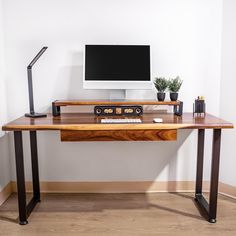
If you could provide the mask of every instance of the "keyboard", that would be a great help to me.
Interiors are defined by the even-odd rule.
[[[116,124],[129,123],[127,124],[132,123],[142,123],[141,119],[129,119],[131,118],[127,119],[129,118],[125,119],[124,118],[122,119],[118,119],[114,118],[116,119],[101,119],[101,123],[106,124]]]

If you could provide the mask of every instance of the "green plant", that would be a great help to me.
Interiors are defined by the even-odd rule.
[[[168,87],[169,91],[173,93],[177,93],[180,89],[183,82],[183,79],[182,81],[178,75],[176,78],[172,79],[171,78],[168,82]]]
[[[165,92],[166,88],[167,90],[168,85],[168,81],[163,77],[158,77],[160,78],[155,78],[154,84],[158,92]]]

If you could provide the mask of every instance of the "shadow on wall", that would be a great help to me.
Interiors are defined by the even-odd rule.
[[[54,181],[52,180],[63,181],[95,181],[100,181],[107,180],[108,176],[110,181],[120,180],[121,176],[126,180],[150,180],[154,181],[169,164],[172,163],[169,169],[172,173],[169,177],[177,176],[177,161],[178,151],[192,131],[190,130],[182,130],[178,135],[178,140],[173,142],[89,142],[61,143],[57,132],[49,132],[45,131],[39,132],[38,138],[39,150],[39,164],[41,180]],[[177,210],[182,207],[177,205],[175,209],[169,207],[169,201],[180,202],[181,198],[185,198],[186,205],[194,203],[193,197],[183,194],[168,195],[168,201],[166,201],[166,195],[159,194],[157,199],[156,195],[142,194],[52,194],[44,195],[40,204],[39,212],[54,212],[56,208],[58,212],[100,212],[106,209],[149,209],[147,208],[158,209],[167,212],[189,217],[200,220],[204,220],[198,213],[192,214],[185,210]],[[13,195],[1,208],[1,212],[8,211],[17,211],[17,204],[12,204],[12,201],[17,198]],[[1,219],[7,221],[11,218],[6,217]],[[27,172],[30,172],[30,168],[27,168]],[[25,157],[29,160],[29,155]],[[190,200],[187,203],[186,199]]]
[[[9,134],[5,134],[4,136],[0,137],[0,191],[10,182],[11,178],[10,172],[11,174],[10,160],[9,155],[10,157],[9,150]],[[2,128],[1,125],[0,128]]]
[[[72,143],[61,143],[57,132],[42,132],[39,136],[39,140],[40,164],[43,178],[48,181],[95,181],[106,181],[109,177],[109,181],[131,181],[135,180],[150,181],[155,181],[156,178],[161,176],[162,179],[176,180],[178,175],[177,170],[177,158],[179,149],[191,132],[187,130],[181,130],[178,134],[178,138],[176,142],[94,142]],[[70,54],[72,66],[61,68],[61,72],[57,83],[62,92],[58,93],[56,86],[53,94],[60,94],[61,97],[56,99],[104,99],[108,98],[109,90],[87,90],[83,89],[83,56],[82,52]],[[85,107],[80,108],[76,107],[70,107],[66,108],[62,108],[64,112],[92,111],[91,108]]]
[[[122,181],[135,181],[139,180],[144,181],[155,181],[156,178],[160,176],[165,169],[169,167],[169,176],[167,176],[170,180],[177,179],[177,163],[178,151],[191,132],[190,130],[183,130],[179,132],[177,141],[171,142],[103,142],[60,142],[59,132],[40,132],[38,141],[39,143],[39,155],[41,174],[45,180],[50,181]]]
[[[67,76],[59,76],[59,88],[62,88],[65,96],[66,97],[62,99],[90,99],[103,98],[107,98],[109,94],[109,90],[93,90],[83,89],[83,58],[83,54],[82,52],[78,52],[76,53],[72,53],[71,58],[71,66],[67,66],[63,68],[59,69],[63,72],[58,74],[65,74],[64,70],[65,71]],[[56,88],[55,90],[55,95],[56,93]],[[66,83],[66,87],[65,89],[65,85]]]
[[[176,142],[100,142],[66,143],[61,143],[57,132],[39,132],[39,139],[40,167],[43,178],[48,181],[68,181],[107,181],[108,177],[110,181],[131,180],[154,181],[158,177],[172,181],[178,179],[177,166],[179,149],[191,132],[187,130],[181,130],[178,134],[178,138]],[[83,89],[83,54],[79,52],[70,54],[72,66],[60,68],[61,72],[59,74],[58,80],[53,92],[60,99],[99,99],[108,98],[108,90],[87,90]],[[79,109],[77,106],[72,108],[64,108],[65,112],[76,111],[90,111],[91,107],[83,107]],[[59,93],[57,88],[60,89]]]
[[[39,164],[41,180],[50,180],[64,181],[73,179],[73,181],[104,180],[109,175],[112,181],[119,179],[122,174],[125,179],[146,179],[154,181],[159,174],[171,163],[169,177],[177,176],[177,159],[178,151],[192,131],[190,130],[183,130],[178,133],[178,141],[174,142],[105,142],[61,143],[57,132],[38,132],[39,154]],[[202,221],[204,220],[197,211],[195,214],[189,213],[187,208],[182,209],[182,198],[184,198],[185,206],[189,206],[193,204],[194,198],[190,195],[176,193],[171,195],[161,194],[155,195],[151,194],[48,194],[42,196],[42,201],[37,209],[38,212],[55,212],[55,208],[59,212],[102,212],[108,209],[122,210],[125,209],[141,209],[160,210],[166,214],[174,214],[191,218]],[[4,216],[5,212],[17,212],[17,198],[14,193],[0,208],[1,215],[0,220],[15,224],[19,221],[13,216]],[[26,168],[27,175],[31,174],[29,151],[25,152]],[[170,201],[175,203],[175,207],[169,205]],[[29,148],[27,140],[25,149]]]
[[[70,81],[69,88],[68,92],[69,96],[75,99],[78,98],[87,99],[91,99],[108,98],[109,94],[109,91],[104,89],[98,89],[94,90],[88,89],[83,89],[83,69],[84,69],[82,65],[78,65],[80,66],[72,66],[71,68]]]
[[[52,100],[71,99],[107,99],[109,96],[109,90],[95,90],[83,89],[83,54],[81,51],[76,53],[72,53],[70,56],[71,65],[62,67],[57,70],[59,70],[56,82],[52,92],[53,96]],[[62,108],[62,111],[70,112],[83,111],[92,111],[91,107],[83,106],[84,107],[70,107]],[[52,108],[44,108],[50,112]]]

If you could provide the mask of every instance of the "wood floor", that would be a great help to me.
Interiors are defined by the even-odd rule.
[[[203,219],[195,205],[192,193],[157,193],[153,194],[48,194],[42,195],[42,201],[31,215],[29,219],[29,224],[25,226],[21,226],[17,224],[17,198],[15,193],[0,207],[0,235],[6,236],[17,235],[27,236],[42,235],[46,236],[55,235],[87,235],[135,236],[142,235],[148,236],[159,235],[169,236],[173,235],[190,236],[199,235],[203,236],[207,235],[221,236],[236,235],[236,200],[231,199],[223,196],[219,196],[218,213],[218,220],[216,224],[211,224]]]

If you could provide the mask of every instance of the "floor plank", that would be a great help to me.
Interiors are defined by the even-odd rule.
[[[219,196],[218,213],[218,220],[216,224],[211,224],[204,220],[195,205],[192,193],[156,193],[154,194],[46,194],[42,195],[42,201],[31,215],[27,226],[21,226],[17,224],[17,198],[16,194],[12,194],[8,200],[0,207],[0,235],[8,236],[15,235],[33,236],[34,235],[83,235],[87,236],[94,235],[114,236],[123,235],[133,236],[142,235],[176,235],[174,236],[195,235],[212,235],[216,236],[221,235],[236,235],[236,200],[231,199],[223,196]]]

